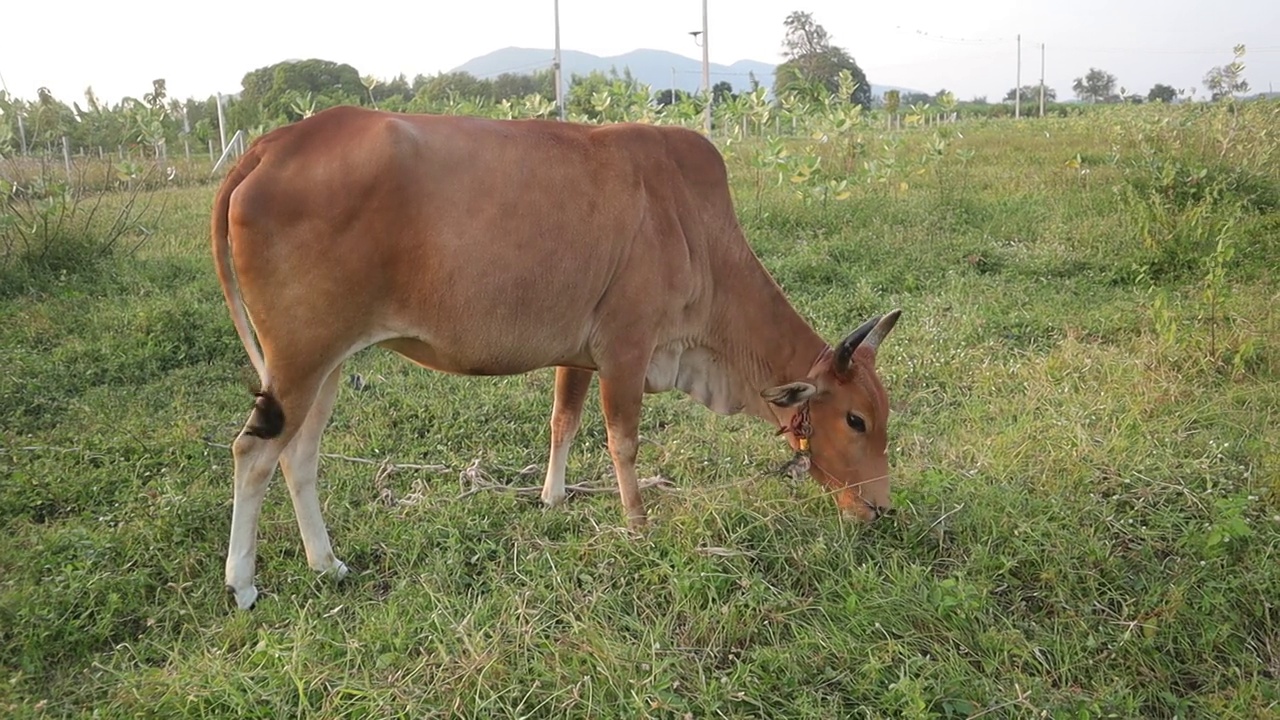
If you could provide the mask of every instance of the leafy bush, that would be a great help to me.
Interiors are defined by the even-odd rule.
[[[118,253],[132,253],[148,236],[142,221],[150,206],[152,194],[145,194],[142,207],[138,203],[144,183],[129,183],[129,189],[121,194],[94,193],[90,198],[64,180],[56,180],[44,173],[30,181],[0,178],[0,297],[14,295],[45,284],[64,275],[88,272]],[[11,178],[19,177],[17,172],[10,172]]]

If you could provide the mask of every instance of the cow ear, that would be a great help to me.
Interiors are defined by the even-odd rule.
[[[779,407],[793,407],[807,400],[817,393],[817,387],[807,382],[794,382],[787,384],[769,388],[761,392],[761,396],[769,402]]]

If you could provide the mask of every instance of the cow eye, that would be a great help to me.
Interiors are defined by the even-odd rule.
[[[862,433],[866,433],[866,428],[865,421],[859,416],[852,413],[847,414],[847,421],[850,427],[857,432]]]

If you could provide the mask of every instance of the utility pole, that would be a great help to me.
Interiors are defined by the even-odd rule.
[[[562,83],[561,50],[560,43],[559,0],[554,0],[555,37],[554,70],[555,93],[558,116],[561,121],[565,121],[566,115]]]
[[[226,150],[225,121],[223,107],[223,96],[219,91],[217,94],[217,110],[220,138],[221,152],[225,154]]]
[[[1020,37],[1020,33],[1017,36],[1017,65],[1015,91],[1015,118],[1020,118],[1021,79],[1021,54],[1020,50],[1021,46]]]
[[[1044,78],[1045,56],[1045,44],[1041,42],[1041,62],[1040,81],[1039,104],[1039,116],[1043,119],[1045,106],[1045,87]]]
[[[711,86],[709,80],[708,18],[707,11],[707,0],[702,0],[702,16],[703,20],[702,35],[703,65],[703,83],[706,94],[706,107],[704,125],[707,136],[710,137],[711,131],[712,109],[712,99]]]

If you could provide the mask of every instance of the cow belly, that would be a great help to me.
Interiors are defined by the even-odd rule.
[[[426,368],[454,374],[474,376],[495,376],[520,374],[543,368],[562,365],[592,369],[589,360],[580,353],[555,352],[550,349],[542,349],[516,345],[483,349],[461,350],[457,348],[441,348],[419,339],[402,337],[379,342],[380,347],[393,351]]]

